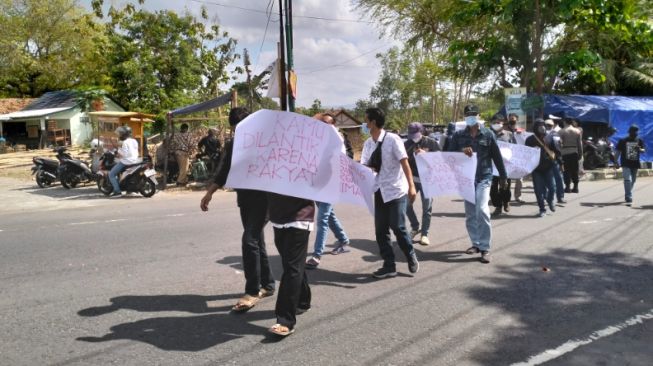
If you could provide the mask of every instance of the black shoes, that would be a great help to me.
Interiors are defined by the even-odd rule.
[[[413,274],[417,273],[419,269],[419,263],[415,252],[414,252],[407,258],[408,264],[409,272]]]
[[[481,255],[480,262],[486,264],[490,263],[491,259],[489,251],[481,251]]]
[[[389,269],[384,267],[383,267],[378,270],[374,272],[372,274],[374,278],[381,279],[393,277],[397,277],[397,273],[396,270]]]

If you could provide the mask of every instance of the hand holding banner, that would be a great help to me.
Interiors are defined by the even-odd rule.
[[[529,174],[539,165],[540,149],[526,146],[524,145],[513,144],[501,141],[497,141],[504,163],[508,178],[513,179],[519,179]],[[497,169],[493,165],[493,176],[499,176]]]
[[[476,154],[470,157],[458,152],[427,152],[416,155],[416,161],[423,190],[426,197],[457,195],[461,196],[466,200],[475,204],[475,194]]]

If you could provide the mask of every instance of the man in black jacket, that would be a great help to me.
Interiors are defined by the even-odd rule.
[[[539,217],[545,217],[546,211],[545,201],[553,213],[556,209],[553,200],[555,196],[555,192],[554,165],[556,160],[555,149],[551,135],[547,135],[544,120],[539,118],[534,121],[533,132],[534,134],[528,137],[525,142],[526,146],[540,148],[540,160],[538,165],[532,173],[532,178],[536,197],[539,208]]]
[[[242,252],[244,273],[246,281],[245,294],[231,310],[238,312],[246,311],[252,308],[261,298],[273,295],[275,288],[275,281],[271,271],[266,250],[263,230],[267,220],[267,211],[268,207],[267,194],[261,191],[245,189],[237,189],[237,203],[240,209],[241,221],[244,229],[242,237]],[[220,165],[200,204],[202,211],[208,211],[208,206],[213,194],[221,187],[225,185],[231,166],[231,160],[233,152],[233,139],[229,139],[225,144],[225,153],[222,158]],[[229,121],[232,129],[249,114],[245,108],[239,107],[230,110]]]
[[[645,146],[643,141],[638,135],[639,127],[636,125],[631,125],[628,131],[629,135],[625,138],[621,139],[617,144],[615,161],[617,162],[616,167],[619,167],[619,157],[621,164],[623,173],[625,197],[625,201],[627,205],[632,205],[632,191],[637,177],[637,173],[640,165],[640,154],[645,151]]]

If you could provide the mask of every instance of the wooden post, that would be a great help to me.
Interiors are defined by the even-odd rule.
[[[161,188],[163,190],[165,190],[167,186],[168,161],[169,151],[168,151],[171,141],[172,137],[170,132],[172,125],[172,117],[169,112],[166,116],[167,125],[166,123],[166,133],[165,137],[162,141],[162,145],[159,147],[164,149],[165,156],[164,165],[163,178],[163,182]]]

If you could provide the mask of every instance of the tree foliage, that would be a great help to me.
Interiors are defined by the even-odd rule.
[[[650,4],[645,0],[452,0],[358,0],[357,4],[389,31],[403,36],[409,45],[426,49],[442,55],[450,74],[470,80],[493,80],[494,87],[525,86],[532,90],[597,93],[606,92],[634,93],[646,88],[650,69],[645,66],[651,62],[653,45]]]
[[[119,102],[129,108],[159,113],[203,99],[214,97],[220,94],[220,85],[229,80],[231,74],[227,68],[238,56],[235,52],[236,41],[220,30],[219,25],[213,24],[208,27],[201,21],[189,14],[181,16],[171,11],[151,12],[128,5],[119,10],[112,7],[107,14],[110,19],[107,30],[111,51],[109,55],[109,71],[111,85]]]
[[[76,5],[74,0],[0,0],[0,66],[0,95],[8,97],[37,97],[48,91],[93,86],[104,87],[107,82],[105,70],[106,66],[104,55],[107,39],[102,28],[94,22],[92,16]]]

